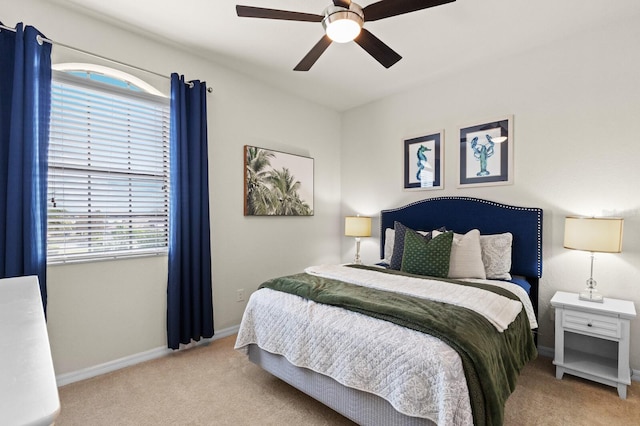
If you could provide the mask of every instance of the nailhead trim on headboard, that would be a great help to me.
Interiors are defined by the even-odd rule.
[[[436,203],[439,201],[446,201],[453,200],[467,202],[484,204],[503,209],[518,211],[531,212],[536,214],[536,240],[537,238],[536,255],[537,275],[539,278],[542,274],[542,217],[543,211],[539,208],[526,207],[509,205],[488,200],[471,197],[449,196],[436,197],[418,201],[397,208],[381,210],[380,230],[381,246],[380,248],[381,258],[384,257],[384,237],[385,221],[382,220],[383,216],[387,217],[387,215],[397,212],[406,211],[416,206],[429,203]],[[391,229],[393,226],[393,221],[391,221]]]

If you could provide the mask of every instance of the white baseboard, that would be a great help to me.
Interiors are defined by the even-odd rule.
[[[538,346],[538,353],[543,356],[546,357],[553,359],[554,357],[554,349],[552,348],[542,346]],[[634,369],[632,369],[632,373],[631,380],[634,381],[640,381],[640,370]]]
[[[94,366],[56,376],[56,381],[58,387],[114,371],[143,362],[166,356],[174,351],[166,347],[160,347],[135,354],[118,359]],[[185,348],[206,344],[211,342],[237,333],[239,329],[239,325],[220,330],[217,330],[212,338],[203,339],[198,342],[185,346]]]
[[[539,355],[553,359],[554,357],[554,349],[552,348],[541,346],[539,346],[537,347]]]
[[[174,351],[165,347],[160,347],[135,354],[105,363],[68,373],[57,375],[56,380],[58,387],[104,374],[143,362],[166,356]],[[237,333],[239,329],[239,325],[216,331],[212,338],[204,339],[194,344],[188,345],[184,348],[205,344]],[[543,356],[554,359],[554,349],[538,345],[538,353]],[[640,370],[633,369],[631,379],[635,381],[640,381]]]

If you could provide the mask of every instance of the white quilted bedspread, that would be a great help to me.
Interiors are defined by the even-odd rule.
[[[473,425],[470,402],[461,361],[457,353],[437,338],[387,322],[343,309],[317,303],[289,294],[268,289],[261,289],[252,295],[247,305],[238,334],[235,349],[246,349],[248,344],[255,344],[266,351],[284,356],[291,363],[331,377],[344,385],[378,395],[391,403],[396,410],[406,415],[427,418],[440,425]]]

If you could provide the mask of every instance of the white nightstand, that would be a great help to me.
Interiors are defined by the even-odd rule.
[[[566,373],[618,388],[619,398],[626,399],[627,387],[631,382],[629,359],[630,341],[630,320],[637,316],[633,302],[629,301],[607,298],[601,303],[579,300],[578,294],[558,291],[551,300],[551,304],[555,309],[555,357],[553,362],[556,366],[556,379],[562,379],[564,373]]]

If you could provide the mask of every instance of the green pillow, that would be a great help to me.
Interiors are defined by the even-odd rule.
[[[413,274],[447,278],[449,270],[451,249],[454,233],[450,231],[443,233],[428,241],[414,231],[408,229],[405,234],[404,249],[401,268],[401,271]]]

